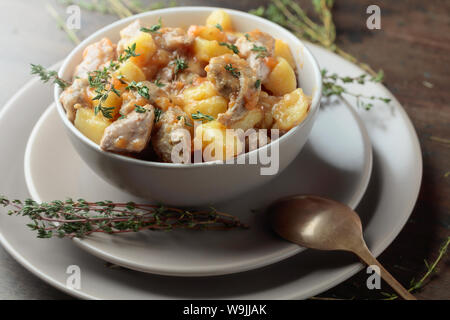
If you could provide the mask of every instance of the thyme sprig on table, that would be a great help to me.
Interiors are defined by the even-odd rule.
[[[139,0],[97,0],[93,1],[79,0],[57,0],[63,5],[78,5],[82,9],[89,11],[96,12],[104,14],[113,14],[120,18],[128,17],[134,14],[141,13],[149,11],[163,8],[168,7],[172,7],[176,6],[176,1],[159,1],[153,2],[149,5],[145,5]]]
[[[450,244],[450,236],[448,236],[441,246],[437,258],[430,265],[425,258],[424,262],[426,269],[425,274],[418,280],[413,278],[410,283],[408,291],[410,292],[414,292],[422,288],[430,277],[437,272],[437,265],[442,259],[445,255]],[[393,300],[398,299],[398,295],[389,293],[383,292],[381,294],[386,297],[385,300]]]
[[[4,196],[0,196],[0,206],[9,207],[8,214],[28,217],[32,222],[26,225],[32,230],[37,232],[38,238],[66,237],[71,238],[75,237],[82,238],[95,233],[117,234],[135,232],[146,230],[198,229],[211,230],[225,230],[235,228],[248,228],[238,218],[218,211],[213,208],[206,211],[190,211],[178,208],[165,207],[161,205],[137,204],[133,202],[123,203],[114,203],[110,201],[90,202],[83,199],[76,200],[68,199],[64,201],[54,201],[43,203],[38,203],[30,199],[24,201],[18,200],[10,200]]]
[[[438,272],[438,266],[447,253],[448,248],[450,244],[450,236],[448,236],[443,242],[440,247],[438,254],[434,261],[430,264],[428,261],[424,260],[426,270],[423,276],[419,280],[411,279],[408,291],[413,293],[418,291],[428,284],[432,276]],[[335,297],[314,296],[309,299],[316,300],[352,300],[356,298],[354,296],[350,299],[345,298]],[[380,292],[381,296],[382,296],[381,300],[395,300],[399,298],[396,294],[384,292]],[[360,299],[362,297],[357,297]]]
[[[293,0],[271,0],[271,2],[267,7],[261,6],[249,12],[265,18],[266,18],[290,30],[298,37],[320,45],[331,51],[336,53],[351,62],[356,64],[375,78],[377,74],[368,64],[360,62],[359,60],[339,47],[335,42],[336,38],[336,29],[333,20],[332,11],[334,0],[312,0],[313,7],[318,19],[320,22],[317,23],[307,15],[305,10],[297,3]]]
[[[369,110],[373,107],[373,101],[379,100],[389,105],[391,99],[383,97],[377,96],[368,96],[351,92],[342,85],[352,83],[363,85],[369,82],[377,83],[382,82],[384,75],[381,70],[375,77],[365,74],[355,77],[346,76],[344,77],[339,75],[335,73],[329,73],[326,69],[322,69],[323,96],[327,97],[336,96],[341,97],[345,94],[355,97],[356,99],[357,106]]]

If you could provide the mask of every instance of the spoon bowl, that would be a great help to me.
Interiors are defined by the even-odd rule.
[[[357,213],[347,206],[341,203],[332,200],[317,196],[309,195],[295,195],[280,200],[271,205],[269,208],[271,226],[278,235],[287,240],[303,247],[321,250],[341,250],[353,252],[356,255],[369,266],[376,266],[375,271],[379,270],[379,275],[403,298],[407,300],[416,300],[416,298],[397,281],[375,258],[369,250],[363,238],[362,227],[361,221]]]
[[[269,210],[271,213],[271,224],[276,233],[285,239],[304,247],[322,250],[350,250],[356,246],[360,246],[362,237],[362,225],[359,216],[348,206],[330,199],[326,199],[321,197],[308,195],[297,195],[290,197],[284,198],[274,203]],[[338,237],[339,241],[335,241]]]

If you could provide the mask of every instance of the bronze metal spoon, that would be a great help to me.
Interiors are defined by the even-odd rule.
[[[363,238],[361,221],[357,213],[347,206],[338,202],[317,196],[303,195],[298,195],[285,198],[280,200],[271,205],[269,209],[271,224],[276,233],[285,239],[303,247],[321,250],[341,250],[353,252],[364,262],[368,265],[375,265],[379,267],[382,278],[403,298],[409,300],[416,300],[416,298],[401,285],[375,258],[369,250]]]

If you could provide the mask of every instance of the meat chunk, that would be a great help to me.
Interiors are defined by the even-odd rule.
[[[115,59],[116,56],[115,51],[115,45],[107,38],[103,38],[103,39],[86,47],[83,53],[83,60],[77,67],[74,74],[74,78],[88,78],[88,73],[99,69],[103,65],[108,62]]]
[[[175,146],[184,140],[191,142],[189,127],[186,124],[188,117],[184,111],[178,107],[170,107],[167,111],[163,113],[160,119],[156,124],[157,128],[156,134],[153,135],[152,142],[153,147],[158,156],[165,162],[172,162],[172,151]]]
[[[230,99],[228,110],[218,116],[218,121],[229,127],[235,122],[243,118],[249,110],[255,107],[258,101],[261,88],[257,83],[258,80],[254,71],[245,60],[236,55],[228,54],[212,58],[206,69],[208,80],[212,82],[221,95]]]
[[[244,58],[248,61],[251,68],[256,71],[257,77],[263,82],[266,80],[271,70],[270,69],[265,62],[264,57],[269,57],[273,56],[274,52],[275,44],[275,39],[267,33],[262,32],[257,30],[248,33],[248,36],[242,36],[236,41],[236,45],[239,50],[239,55]]]
[[[159,33],[155,33],[153,36],[157,46],[161,48],[169,51],[173,51],[177,50],[181,52],[189,47],[193,42],[193,37],[187,34],[184,29],[180,28],[170,28],[165,28],[159,29]]]
[[[141,25],[140,20],[135,20],[135,21],[120,31],[121,41],[120,39],[117,45],[117,56],[118,56],[124,52],[124,51],[128,46],[132,40],[134,38],[139,34],[141,27]]]
[[[75,118],[76,112],[77,109],[83,107],[90,107],[90,101],[87,94],[87,89],[89,85],[88,80],[84,78],[78,78],[80,79],[75,79],[71,86],[67,87],[62,93],[60,97],[60,101],[66,111],[67,117],[69,121],[73,122]]]
[[[120,112],[123,115],[127,115],[133,111],[137,107],[134,105],[141,105],[139,106],[145,105],[149,103],[149,100],[143,97],[135,90],[128,90],[123,92],[121,96],[123,100]]]
[[[252,54],[257,54],[262,51],[254,51],[254,47],[263,47],[267,50],[263,51],[269,56],[273,56],[275,45],[275,39],[270,35],[266,33],[256,30],[254,31],[250,32],[246,36],[242,36],[238,38],[235,44],[239,50],[239,55],[244,58],[248,58]]]
[[[119,119],[106,128],[100,143],[100,147],[104,150],[116,152],[124,152],[139,153],[146,147],[150,139],[155,117],[154,107],[148,104],[140,110],[134,110],[128,114],[125,118]]]
[[[140,105],[151,104],[159,107],[162,109],[166,109],[165,107],[170,99],[166,91],[164,89],[167,87],[162,88],[158,86],[153,82],[147,81],[143,81],[136,84],[137,87],[142,89],[141,90],[131,89],[126,91],[122,93],[123,102],[120,111],[121,115],[126,115],[135,109],[135,104]],[[143,96],[144,92],[146,94]]]

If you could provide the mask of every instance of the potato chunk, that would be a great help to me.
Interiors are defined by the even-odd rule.
[[[91,140],[97,144],[100,144],[104,131],[112,122],[104,117],[100,114],[95,115],[93,109],[87,108],[82,108],[77,111],[74,123],[75,127],[83,134]]]
[[[274,53],[276,57],[281,57],[285,59],[290,65],[293,68],[295,68],[295,61],[292,55],[289,45],[285,42],[281,40],[277,39],[276,38],[275,45],[275,51]]]
[[[117,76],[121,75],[127,83],[132,81],[139,82],[146,80],[145,74],[144,73],[141,68],[136,65],[136,64],[129,60],[127,60],[127,61],[123,63],[117,71],[116,74]]]
[[[281,57],[277,57],[278,62],[269,75],[267,79],[264,83],[265,88],[272,92],[273,95],[277,96],[281,96],[285,94],[289,93],[295,90],[297,86],[297,81],[295,73],[293,69],[287,61],[287,60]]]
[[[225,54],[231,54],[234,52],[225,46],[221,46],[218,41],[214,40],[207,40],[200,38],[195,38],[194,43],[194,53],[200,61],[208,62],[211,58],[219,56]]]
[[[228,13],[221,9],[220,9],[213,11],[208,17],[206,21],[206,25],[211,26],[215,26],[218,24],[226,31],[232,31],[232,22],[230,17]]]
[[[102,101],[102,106],[106,108],[115,108],[111,110],[110,111],[111,115],[113,119],[117,117],[119,112],[122,105],[123,100],[122,97],[111,91],[110,91],[107,96],[106,100]],[[98,106],[100,102],[100,100],[92,100],[92,104],[94,108]],[[91,90],[89,94],[91,99],[95,97],[98,94]]]
[[[192,114],[198,111],[206,115],[209,115],[217,119],[218,114],[226,112],[228,104],[228,101],[224,97],[220,96],[212,83],[208,81],[205,81],[198,86],[185,89],[183,93],[184,111],[192,118]]]
[[[194,25],[189,28],[188,33],[188,34],[193,36],[194,37],[198,37],[202,38],[206,40],[214,40],[227,42],[227,34],[219,29],[217,26],[198,26]]]
[[[136,47],[135,52],[138,56],[128,59],[137,65],[141,67],[146,65],[150,59],[156,51],[156,45],[153,39],[151,34],[143,32],[140,32],[137,36],[130,41],[129,46],[131,46],[136,42]]]
[[[224,160],[232,158],[239,154],[243,151],[245,146],[242,144],[238,137],[232,134],[230,129],[228,135],[227,132],[226,127],[219,122],[215,120],[208,122],[196,127],[194,142],[194,151],[197,152],[202,151],[204,161]]]
[[[294,91],[290,93],[285,95],[282,100],[274,105],[272,110],[273,118],[275,122],[273,128],[277,128],[284,131],[287,131],[294,127],[302,122],[308,113],[311,101],[309,97],[304,94],[301,88],[299,88]]]
[[[256,108],[247,112],[243,118],[237,121],[230,125],[230,128],[235,129],[241,129],[245,131],[251,128],[253,128],[262,122],[264,115],[263,110],[258,108]]]

